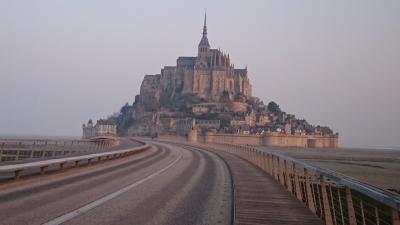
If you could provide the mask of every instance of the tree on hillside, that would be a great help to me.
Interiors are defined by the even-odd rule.
[[[129,110],[131,107],[129,104],[130,103],[126,103],[123,107],[122,106],[120,110],[121,114],[126,114]]]
[[[281,114],[282,112],[278,104],[273,101],[272,101],[268,104],[267,108],[269,111],[277,115]]]

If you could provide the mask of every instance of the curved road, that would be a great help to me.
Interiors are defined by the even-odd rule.
[[[222,160],[213,153],[165,144],[153,144],[151,150],[123,158],[106,162],[95,163],[94,165],[68,169],[68,170],[25,179],[0,185],[0,224],[83,224],[169,224],[173,225],[204,224],[231,224],[231,182],[229,172]]]

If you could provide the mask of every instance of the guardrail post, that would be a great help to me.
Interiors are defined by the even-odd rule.
[[[306,193],[308,204],[309,209],[310,209],[315,215],[316,211],[314,203],[314,199],[311,188],[312,188],[310,182],[310,177],[306,168],[304,168],[304,175],[305,179]]]
[[[340,212],[341,218],[341,223],[342,221],[341,225],[342,224],[346,223],[344,221],[344,215],[343,211],[342,200],[340,192],[340,190],[341,189],[337,188],[338,197]],[[379,223],[377,224],[379,225]]]
[[[302,201],[302,195],[301,193],[300,184],[297,171],[296,166],[293,162],[292,169],[293,167],[293,173],[295,184],[296,194],[296,198],[297,196],[298,200]]]
[[[329,189],[331,202],[332,208],[333,218],[334,224],[337,224],[336,210],[335,208],[334,199],[332,191],[332,185],[329,185]]]
[[[259,167],[262,169],[260,170],[264,170],[264,152],[259,151]]]
[[[271,154],[267,153],[267,167],[268,173],[271,177],[272,176],[272,172],[271,161]]]
[[[279,172],[278,171],[279,176],[279,180],[282,186],[285,186],[284,173],[282,163],[281,164],[281,160],[278,156],[277,159],[277,164]]]
[[[355,214],[354,207],[352,199],[352,196],[350,188],[346,187],[345,189],[346,193],[346,197],[348,212],[349,220],[349,224],[352,225],[357,225],[356,220]]]
[[[263,168],[264,172],[268,174],[268,170],[267,159],[267,155],[264,151],[263,153]]]
[[[392,224],[395,225],[400,225],[399,213],[397,209],[392,208]]]
[[[20,178],[20,172],[21,174],[22,170],[17,170],[15,171],[14,172],[16,181],[17,180]]]
[[[291,194],[292,192],[292,185],[290,173],[289,168],[288,170],[288,165],[287,160],[284,160],[284,167],[285,173],[286,185],[287,189]]]
[[[43,175],[45,173],[45,169],[49,166],[43,166],[41,167],[40,168],[40,173]]]
[[[271,161],[271,174],[274,179],[276,179],[274,160],[274,156],[275,155],[271,154],[271,159],[270,157]]]
[[[279,161],[279,157],[275,156],[274,159],[275,157],[275,164],[274,162],[275,169],[276,179],[280,184],[280,174]]]
[[[253,164],[256,166],[258,166],[258,152],[256,150],[252,149],[253,153]]]
[[[36,143],[36,141],[34,141],[32,147],[31,148],[31,152],[30,157],[31,159],[34,158],[34,154]]]
[[[22,144],[20,141],[17,146],[17,150],[15,158],[15,160],[19,160],[20,151]]]
[[[3,143],[5,142],[1,143],[0,148],[0,162],[3,161],[2,157],[3,155],[3,151],[5,143]]]
[[[327,193],[326,186],[325,177],[321,175],[320,178],[320,182],[322,194],[322,198],[324,211],[324,216],[326,225],[333,225],[333,223],[330,208],[329,201]]]
[[[362,219],[363,225],[366,225],[365,215],[363,202],[364,201],[360,200],[360,206]]]

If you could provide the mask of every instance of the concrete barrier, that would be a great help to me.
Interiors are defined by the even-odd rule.
[[[22,140],[14,139],[6,139],[0,140],[0,162],[9,161],[13,161],[36,158],[45,158],[57,156],[67,155],[79,152],[99,151],[116,146],[119,142],[119,138],[112,138],[109,137],[105,138],[99,138],[88,140],[59,139],[20,139]]]
[[[8,173],[12,172],[15,174],[15,178],[18,179],[22,171],[33,168],[40,168],[40,172],[43,174],[48,167],[54,165],[58,165],[62,169],[66,163],[75,163],[75,167],[79,165],[79,162],[86,161],[90,164],[92,160],[97,159],[98,161],[106,159],[116,158],[141,152],[150,148],[150,145],[140,140],[135,140],[144,145],[135,148],[106,152],[90,154],[81,156],[67,157],[56,159],[50,159],[33,162],[22,163],[9,165],[4,165],[0,166],[0,173]]]

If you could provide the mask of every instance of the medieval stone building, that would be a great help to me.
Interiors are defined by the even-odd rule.
[[[96,125],[93,125],[93,123],[91,119],[90,119],[87,124],[88,125],[83,124],[82,126],[82,130],[83,134],[82,137],[84,139],[88,139],[97,137],[112,136],[117,136],[117,128],[116,124],[109,120],[105,120],[101,119],[97,121]]]
[[[146,75],[142,84],[140,94],[142,103],[152,99],[148,97],[158,100],[163,95],[169,97],[175,94],[192,94],[209,101],[218,101],[223,94],[228,95],[232,99],[239,95],[248,97],[252,97],[252,88],[247,73],[247,67],[243,69],[235,69],[233,65],[230,61],[230,56],[217,49],[211,49],[208,39],[207,34],[206,17],[205,17],[202,37],[198,46],[198,53],[196,57],[178,57],[176,66],[166,66],[161,70],[161,74],[153,75]]]

